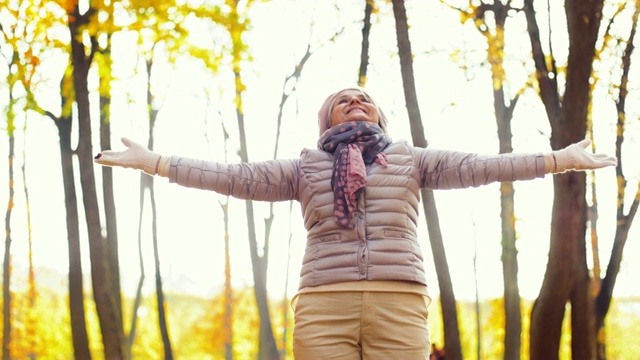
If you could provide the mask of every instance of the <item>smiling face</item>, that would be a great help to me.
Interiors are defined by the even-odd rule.
[[[372,101],[370,97],[365,93],[357,89],[345,89],[336,96],[332,105],[331,116],[331,127],[350,121],[365,121],[377,124],[379,123],[379,114],[377,106]]]

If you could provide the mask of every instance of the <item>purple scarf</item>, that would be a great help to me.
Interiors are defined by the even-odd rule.
[[[333,173],[331,183],[334,194],[334,220],[348,228],[354,228],[353,217],[357,207],[358,198],[366,184],[366,170],[365,166],[375,161],[383,166],[387,166],[387,156],[382,152],[391,142],[391,138],[383,132],[379,126],[370,122],[358,121],[339,124],[329,129],[318,139],[318,148],[334,154]]]

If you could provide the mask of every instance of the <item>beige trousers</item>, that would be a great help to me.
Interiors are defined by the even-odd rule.
[[[379,292],[357,291],[353,292],[322,292],[300,294],[295,307],[295,321],[293,339],[293,352],[296,360],[323,360],[327,359],[354,360],[374,360],[384,359],[423,360],[428,359],[430,347],[427,306],[422,295],[407,293]]]

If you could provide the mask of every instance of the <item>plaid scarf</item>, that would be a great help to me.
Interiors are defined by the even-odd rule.
[[[318,140],[318,148],[334,154],[333,172],[331,184],[334,195],[334,219],[345,227],[354,228],[353,219],[357,206],[358,197],[366,185],[366,166],[375,161],[383,166],[387,166],[387,155],[382,152],[392,141],[390,137],[384,133],[379,126],[370,122],[359,121],[355,122],[348,122],[334,126],[325,132]]]

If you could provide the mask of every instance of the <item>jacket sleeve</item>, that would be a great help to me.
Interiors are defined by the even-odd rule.
[[[299,160],[275,160],[235,164],[229,164],[172,156],[170,162],[169,181],[187,187],[213,191],[223,195],[227,195],[246,200],[277,201],[296,200],[298,196],[298,176]]]
[[[413,147],[414,159],[419,170],[421,187],[432,189],[456,189],[481,186],[495,182],[526,180],[545,177],[544,158],[543,153],[517,154],[483,155],[472,153]]]

